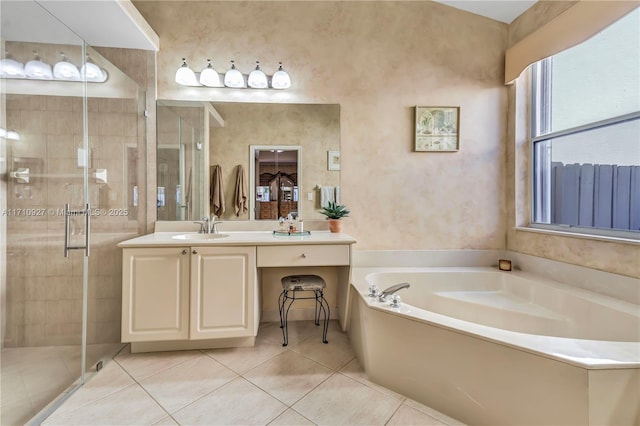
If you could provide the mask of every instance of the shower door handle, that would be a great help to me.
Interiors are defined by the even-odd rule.
[[[90,252],[89,250],[90,244],[90,205],[87,203],[84,210],[70,210],[68,202],[64,207],[65,221],[65,227],[64,250],[64,257],[69,257],[69,250],[76,250],[78,249],[85,250],[85,256],[89,256]],[[70,232],[69,234],[70,220],[71,216],[80,216],[85,215],[85,242],[84,246],[71,246],[69,240]]]

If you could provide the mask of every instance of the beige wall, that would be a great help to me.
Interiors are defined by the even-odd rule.
[[[353,212],[345,221],[344,231],[358,238],[356,249],[392,249],[505,248],[505,151],[507,91],[503,84],[503,55],[507,44],[508,28],[505,24],[430,2],[165,2],[142,1],[134,3],[162,40],[158,57],[158,98],[175,99],[258,102],[336,103],[341,105],[341,170],[342,200]],[[232,58],[247,73],[257,59],[268,74],[274,73],[277,61],[283,61],[293,80],[292,89],[281,92],[180,87],[172,80],[183,56],[196,68],[205,67],[207,57],[223,72]],[[461,150],[456,153],[412,153],[414,109],[416,105],[461,106]]]
[[[526,226],[530,221],[529,186],[529,151],[527,122],[528,118],[528,101],[527,97],[528,75],[526,70],[513,86],[509,86],[509,108],[508,117],[509,125],[507,139],[507,201],[507,235],[507,249],[533,255],[634,277],[640,277],[640,246],[622,243],[609,242],[516,230],[514,226]],[[510,40],[514,43],[555,17],[576,2],[540,2],[513,22],[510,29]]]
[[[359,239],[355,249],[399,249],[504,248],[632,276],[640,276],[638,246],[512,231],[515,224],[523,224],[527,219],[527,187],[526,112],[526,99],[518,113],[525,119],[515,126],[516,88],[502,85],[505,49],[574,4],[574,2],[539,2],[510,26],[431,2],[293,2],[287,3],[259,2],[163,2],[139,1],[134,3],[161,38],[161,49],[158,56],[158,98],[253,102],[339,103],[341,107],[342,199],[352,210],[351,218],[345,220],[345,231]],[[202,68],[210,57],[221,72],[232,58],[247,73],[255,60],[261,60],[266,73],[273,73],[276,61],[283,60],[293,79],[293,88],[284,92],[262,92],[180,87],[172,81],[182,56],[196,69]],[[413,106],[417,105],[461,106],[461,150],[455,154],[412,153]]]

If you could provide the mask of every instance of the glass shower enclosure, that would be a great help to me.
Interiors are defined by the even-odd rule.
[[[1,23],[2,63],[0,85],[0,194],[1,370],[0,425],[10,425],[42,420],[120,349],[121,261],[118,242],[144,232],[146,224],[146,131],[144,90],[96,49],[88,45],[35,1],[1,1]],[[30,21],[46,22],[47,33],[26,30]],[[16,64],[31,64],[15,71],[12,67]]]

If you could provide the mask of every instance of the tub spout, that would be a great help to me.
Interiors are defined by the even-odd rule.
[[[386,297],[402,289],[411,287],[410,286],[410,284],[405,282],[406,283],[402,283],[391,286],[381,292],[378,298],[379,302],[384,302],[386,299]]]

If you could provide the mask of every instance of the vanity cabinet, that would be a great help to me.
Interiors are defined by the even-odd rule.
[[[123,287],[122,342],[153,342],[232,338],[255,336],[256,272],[256,246],[229,246],[225,247],[128,248],[123,250]]]
[[[188,339],[189,335],[189,283],[190,259],[188,247],[173,247],[171,248],[133,248],[123,250],[122,334],[122,342],[172,340]]]
[[[193,247],[191,253],[191,292],[190,315],[190,339],[203,339],[253,336],[255,314],[256,250],[255,246],[247,247],[242,246],[232,247]]]
[[[283,246],[258,246],[257,251],[257,267],[295,267],[318,266],[341,266],[350,264],[350,247],[347,245],[299,245],[294,244]]]
[[[331,318],[339,320],[344,331],[347,325],[353,237],[347,235],[318,231],[306,236],[280,236],[268,231],[230,232],[224,235],[204,235],[163,230],[157,223],[157,232],[133,238],[118,244],[123,250],[123,281],[122,342],[130,342],[131,353],[145,352],[254,346],[260,320],[279,321],[277,302],[281,292],[281,278],[287,275],[301,273],[323,274],[327,283],[327,293],[332,299]],[[311,312],[303,312],[302,317],[308,317]]]

